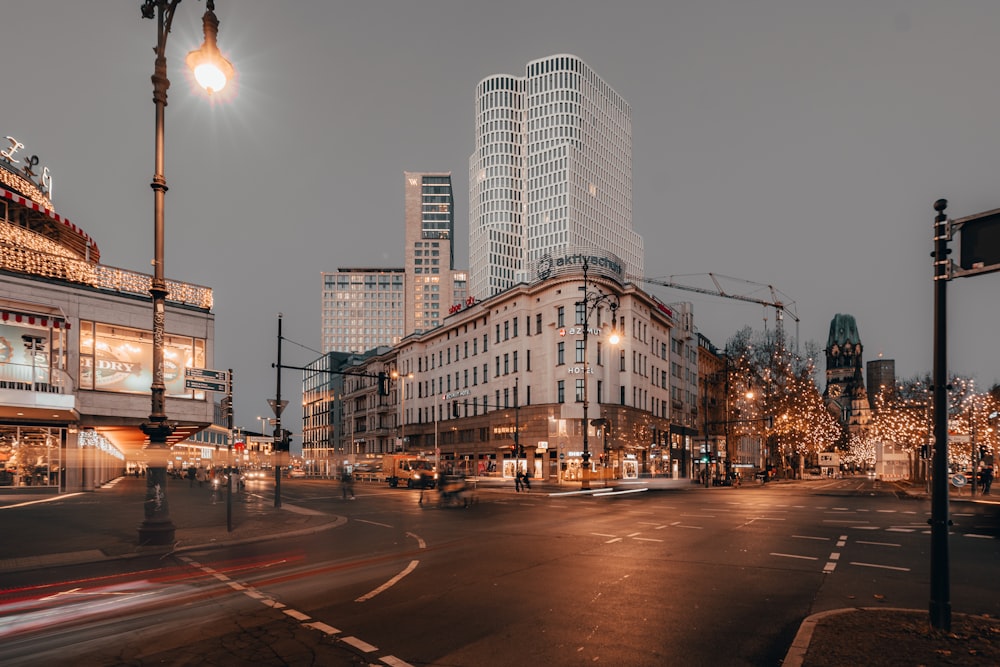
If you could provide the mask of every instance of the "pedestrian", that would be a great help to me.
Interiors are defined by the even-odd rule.
[[[985,495],[989,495],[993,479],[993,470],[992,466],[987,466],[982,472],[982,478],[983,492]]]
[[[530,491],[531,486],[530,481],[530,471],[525,471],[523,476],[522,481],[523,490],[526,492]]]
[[[354,491],[353,476],[348,468],[344,467],[341,472],[341,480],[342,496],[346,501],[349,493],[351,501],[355,499]]]
[[[522,487],[524,474],[522,470],[518,469],[515,476],[515,488],[516,492],[520,492]]]

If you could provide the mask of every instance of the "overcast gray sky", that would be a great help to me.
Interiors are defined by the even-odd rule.
[[[467,265],[467,168],[473,144],[475,84],[492,73],[523,74],[526,61],[559,52],[580,56],[632,105],[635,228],[644,237],[648,277],[716,273],[773,286],[795,303],[801,340],[825,345],[830,321],[837,312],[856,316],[867,361],[882,353],[904,378],[932,370],[933,291],[931,262],[933,201],[947,197],[953,219],[1000,207],[1000,39],[1000,4],[994,0],[651,0],[366,1],[218,0],[219,44],[240,73],[238,93],[230,102],[211,104],[190,92],[183,69],[184,53],[200,45],[203,1],[186,0],[179,6],[168,46],[170,93],[166,116],[166,276],[215,289],[216,367],[236,370],[236,425],[255,430],[275,390],[277,312],[283,312],[286,339],[319,350],[321,272],[348,266],[402,266],[403,171],[452,171],[456,195],[458,265]],[[104,264],[148,272],[153,250],[153,50],[156,24],[140,17],[140,1],[6,0],[0,12],[1,136],[13,135],[53,173],[55,209],[98,241]],[[996,273],[949,283],[950,367],[986,387],[1000,380]],[[698,329],[721,347],[740,326],[764,327],[764,308],[683,291],[650,288],[665,301],[693,301]],[[282,380],[286,427],[300,432],[300,374],[286,370]],[[318,355],[286,341],[283,362],[302,366]]]

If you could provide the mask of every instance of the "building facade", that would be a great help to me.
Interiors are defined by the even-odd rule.
[[[355,461],[397,451],[423,454],[472,474],[511,475],[516,466],[533,470],[537,477],[562,482],[580,482],[582,477],[585,427],[593,475],[623,478],[650,475],[686,478],[692,475],[699,430],[697,385],[698,347],[683,308],[665,306],[608,267],[589,270],[586,289],[613,296],[618,308],[598,307],[587,316],[580,305],[583,273],[569,271],[524,283],[453,313],[439,328],[406,337],[398,346],[356,359],[345,375],[341,404],[346,428],[336,449]],[[379,392],[377,377],[381,372],[392,378],[387,396]],[[607,335],[614,329],[623,340],[614,345]],[[588,424],[584,424],[585,395]]]
[[[406,289],[405,268],[338,268],[334,273],[322,272],[322,352],[343,352],[359,354],[380,346],[396,345],[404,336]]]
[[[632,228],[632,144],[631,111],[626,101],[578,57],[562,53],[527,63],[525,76],[498,74],[483,79],[476,88],[475,149],[469,160],[469,201],[470,295],[481,300],[530,279],[533,264],[580,249],[602,248],[621,259],[627,275],[644,275],[642,238]]]
[[[146,437],[138,427],[149,419],[152,355],[151,276],[101,264],[97,244],[80,228],[55,213],[50,197],[51,180],[40,179],[16,157],[20,143],[12,139],[12,147],[0,153],[0,468],[0,487],[45,487],[58,491],[89,490],[124,472],[129,465],[141,460]],[[167,280],[164,352],[165,411],[175,428],[168,442],[178,444],[212,423],[213,405],[210,392],[188,389],[185,382],[185,369],[211,367],[214,351],[214,318],[210,288]]]
[[[436,173],[404,172],[405,204],[404,218],[405,236],[405,310],[404,335],[433,328],[441,324],[448,311],[456,302],[454,291],[454,252],[455,222],[454,199],[450,172]]]

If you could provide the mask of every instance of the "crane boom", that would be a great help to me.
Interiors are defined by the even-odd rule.
[[[774,308],[776,313],[776,325],[780,331],[783,316],[786,312],[796,323],[796,330],[800,320],[793,308],[796,302],[779,298],[780,292],[771,285],[765,285],[746,280],[714,273],[686,275],[707,275],[714,286],[714,289],[679,283],[675,279],[682,276],[670,276],[666,278],[652,278],[637,276],[629,276],[630,280],[676,289],[747,302]],[[770,299],[764,299],[742,294],[728,292],[720,283],[719,278],[738,282],[752,286],[757,289],[766,288],[770,295]],[[796,331],[796,346],[798,336]]]

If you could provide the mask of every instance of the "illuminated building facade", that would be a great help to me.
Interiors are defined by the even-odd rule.
[[[632,142],[631,111],[626,101],[577,56],[560,54],[528,62],[524,76],[500,74],[485,78],[476,87],[475,150],[469,160],[469,209],[470,295],[484,299],[530,278],[531,264],[582,249],[601,248],[621,258],[628,275],[644,275],[642,238],[632,228]]]
[[[343,352],[359,354],[379,346],[390,346],[398,343],[404,335],[405,279],[405,270],[401,268],[339,268],[335,273],[322,272],[322,352]]]
[[[152,354],[152,331],[135,324],[151,320],[150,276],[101,264],[98,246],[84,231],[55,212],[52,203],[52,179],[47,166],[38,173],[38,158],[21,151],[23,144],[8,136],[9,146],[0,151],[0,490],[30,487],[63,491],[92,489],[140,461],[146,438],[138,426],[149,419]],[[211,366],[214,344],[214,320],[211,289],[167,280],[165,355],[166,414],[177,425],[170,444],[182,441],[212,423],[213,404],[210,393],[185,389],[185,368]]]

